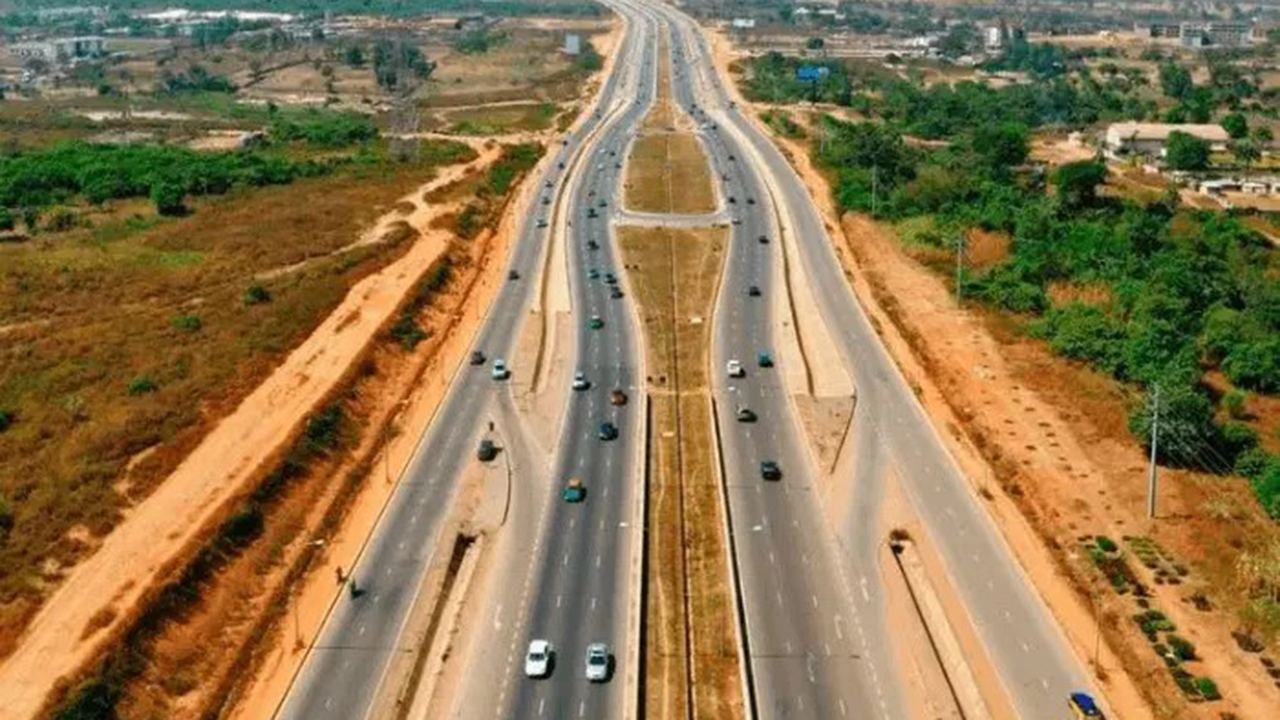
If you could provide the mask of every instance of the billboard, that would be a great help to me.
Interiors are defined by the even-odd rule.
[[[829,73],[829,68],[822,66],[804,65],[796,69],[796,79],[801,82],[816,82],[826,77]]]

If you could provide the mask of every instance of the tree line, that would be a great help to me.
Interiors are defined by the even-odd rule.
[[[1175,193],[1149,205],[1109,198],[1099,192],[1108,174],[1102,161],[1071,162],[1048,174],[1026,164],[1030,130],[1021,112],[988,108],[980,113],[957,112],[929,134],[949,140],[945,147],[919,148],[904,142],[903,134],[929,120],[899,113],[879,122],[848,123],[825,116],[813,141],[816,160],[835,175],[834,194],[842,209],[874,213],[885,220],[929,219],[919,240],[956,253],[973,227],[1011,237],[1009,258],[986,268],[964,270],[960,284],[963,295],[1025,317],[1030,332],[1046,341],[1055,353],[1089,364],[1137,390],[1129,427],[1142,442],[1149,442],[1152,411],[1158,394],[1161,420],[1158,448],[1162,462],[1248,476],[1264,509],[1280,519],[1280,459],[1263,452],[1256,434],[1243,420],[1243,393],[1280,393],[1280,258],[1268,241],[1233,215],[1179,207]],[[1227,393],[1216,392],[1205,379],[1208,373],[1222,373],[1232,384]],[[1053,288],[1089,289],[1088,293],[1052,293]]]

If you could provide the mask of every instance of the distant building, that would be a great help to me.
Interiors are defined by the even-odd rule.
[[[1181,27],[1181,40],[1184,45],[1190,47],[1204,47],[1208,46],[1225,47],[1239,47],[1247,45],[1252,41],[1252,25],[1248,23],[1209,22],[1205,23],[1183,23]]]
[[[1109,125],[1105,135],[1105,146],[1108,153],[1113,157],[1126,154],[1149,155],[1163,157],[1169,136],[1174,132],[1181,132],[1208,142],[1215,151],[1225,150],[1229,139],[1227,132],[1218,124],[1173,124],[1125,122]]]
[[[1003,35],[1002,28],[998,26],[989,26],[984,28],[983,34],[984,38],[984,45],[986,49],[992,51],[999,50],[1003,45]]]
[[[40,59],[53,64],[67,62],[77,58],[92,57],[104,54],[107,48],[106,39],[98,36],[86,36],[84,37],[56,38],[42,41],[18,43],[8,46],[8,52],[13,56],[25,59]]]
[[[580,54],[581,50],[581,37],[577,34],[566,34],[563,50],[566,54],[575,56]]]
[[[735,29],[751,29],[756,27],[756,22],[755,18],[734,18],[731,22],[731,26]]]
[[[1181,25],[1174,23],[1142,23],[1140,24],[1135,24],[1135,32],[1139,37],[1153,39],[1179,39],[1181,36]]]

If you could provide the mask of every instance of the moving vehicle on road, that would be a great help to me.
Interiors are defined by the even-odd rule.
[[[745,370],[741,362],[736,359],[730,359],[726,364],[726,369],[727,375],[731,378],[740,378],[745,376]]]
[[[590,388],[590,382],[586,377],[584,372],[579,371],[575,373],[572,383],[572,389],[576,391],[583,391]]]
[[[530,642],[525,659],[525,675],[532,678],[544,678],[550,675],[553,660],[554,648],[548,640],[536,639]]]
[[[770,242],[767,235],[760,235],[757,241],[761,244],[767,244]]]
[[[754,422],[758,419],[756,413],[747,407],[743,406],[738,406],[736,413],[736,419],[740,422]]]
[[[536,227],[542,229],[548,227],[548,221],[544,218],[540,218],[537,220]]]
[[[621,299],[624,295],[624,294],[620,287],[615,285],[610,287],[610,297],[613,299]]]
[[[587,273],[588,280],[595,280],[599,279],[600,275],[599,269],[595,268],[590,268]]]
[[[762,351],[757,354],[757,363],[760,368],[769,368],[774,366],[774,361],[769,352]]]
[[[780,480],[782,476],[781,469],[777,462],[770,460],[765,460],[760,463],[760,467],[761,475],[764,480]]]
[[[757,297],[761,296],[761,291],[758,285],[750,285],[747,291],[747,295],[750,297]]]
[[[616,285],[618,281],[616,275],[612,272],[606,272],[604,278],[605,283],[611,285]]]
[[[479,444],[477,451],[477,459],[483,462],[488,462],[496,458],[498,452],[498,448],[492,440],[485,438]]]
[[[618,437],[619,433],[617,426],[613,423],[609,421],[601,423],[598,429],[598,436],[600,440],[609,441],[616,439]]]
[[[477,350],[472,352],[470,355],[469,360],[470,365],[477,366],[485,365],[486,357],[483,352]]]
[[[610,653],[607,645],[603,643],[593,643],[588,646],[585,661],[585,677],[590,682],[606,682],[609,678]]]
[[[571,503],[577,503],[581,502],[585,499],[586,491],[584,484],[579,478],[571,478],[567,481],[562,493],[562,497],[564,501]]]
[[[588,322],[588,326],[590,329],[597,330],[603,328],[604,322],[602,318],[597,315],[593,315]]]
[[[1101,720],[1105,718],[1102,712],[1092,697],[1086,693],[1080,692],[1073,692],[1068,699],[1068,705],[1072,712],[1072,717],[1076,720]]]
[[[508,280],[512,281],[519,280],[520,276],[519,272],[515,270],[510,270],[508,274]]]
[[[495,358],[491,370],[491,377],[495,380],[506,380],[510,375],[510,371],[503,359],[499,358]]]
[[[611,393],[610,400],[611,404],[617,406],[625,405],[628,400],[627,394],[621,389],[614,389]]]

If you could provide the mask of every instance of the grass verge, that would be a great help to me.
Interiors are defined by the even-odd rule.
[[[646,713],[660,717],[742,717],[743,709],[737,647],[717,475],[714,461],[708,376],[710,316],[727,246],[727,231],[720,229],[623,228],[618,235],[624,263],[637,297],[646,340],[648,372],[653,404],[649,490],[649,569],[645,648]]]

